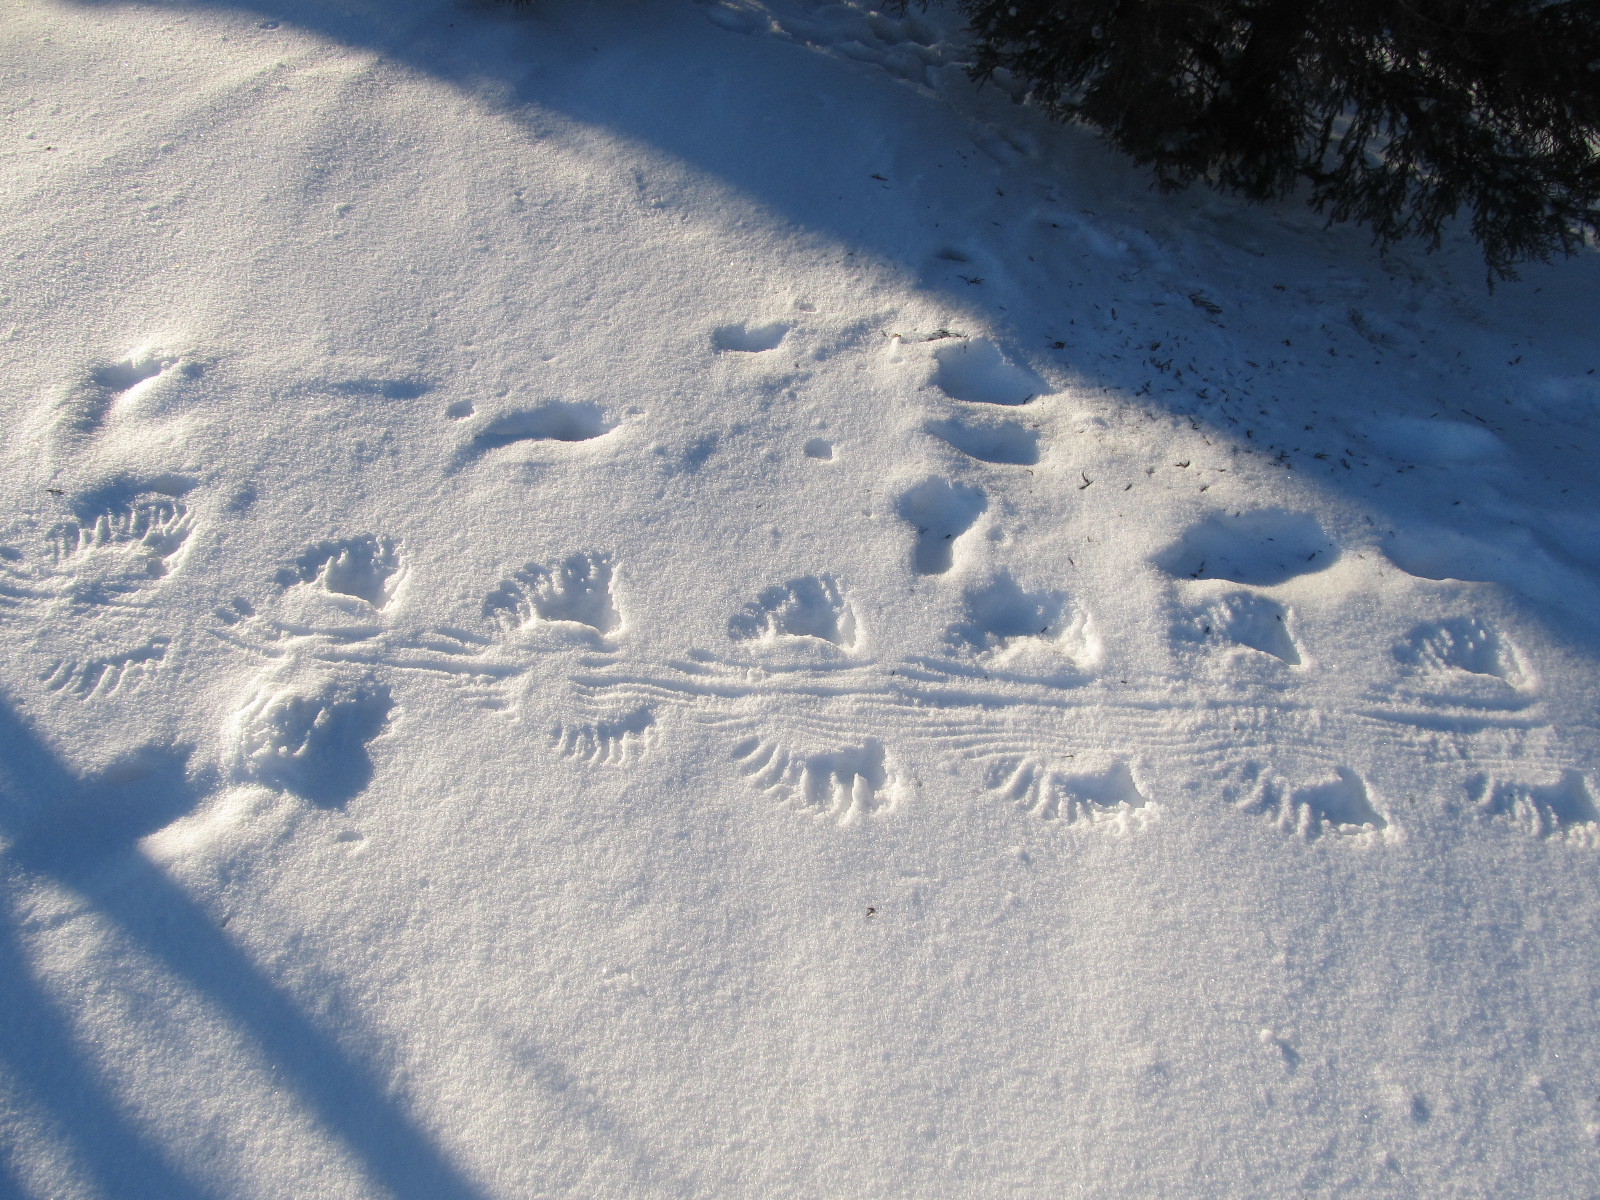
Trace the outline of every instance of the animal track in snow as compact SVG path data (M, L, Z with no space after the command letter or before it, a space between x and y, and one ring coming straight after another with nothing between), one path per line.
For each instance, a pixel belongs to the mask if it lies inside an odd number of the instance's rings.
M979 489L938 479L930 479L912 488L901 497L899 503L900 514L916 530L916 542L913 553L913 570L920 575L945 574L953 566L954 541L970 529L987 507L987 496Z
M323 542L309 549L297 559L293 567L279 573L279 583L286 588L298 583L312 584L330 594L347 596L363 601L375 609L383 609L393 597L403 577L401 556L395 543L390 538L367 534L355 538Z
M803 448L804 454L809 458L821 461L832 461L835 456L835 449L833 443L821 437L814 437L806 441Z
M176 356L163 356L148 351L138 353L125 360L95 369L91 375L91 382L111 395L120 396L164 374L178 365L179 361Z
M954 649L975 652L986 673L1005 674L1066 684L1082 683L1086 678L1085 670L1099 655L1085 615L1075 609L1064 593L1046 589L1036 592L1026 592L1010 573L1002 570L964 593L965 619L948 627L947 640Z
M965 595L967 620L951 627L951 638L980 650L1004 649L1012 639L1046 637L1054 630L1059 632L1067 601L1063 594L1050 591L1026 592L1007 571L1000 571L984 584L968 590Z
M1125 828L1133 821L1148 819L1147 799L1139 789L1128 764L1118 760L1100 772L1068 771L1025 755L992 759L986 772L985 785L1016 802L1020 808L1043 819L1091 823L1114 822Z
M721 327L713 331L712 342L717 352L758 353L769 351L778 347L790 331L790 326L780 321L763 325L753 325L746 323L733 324Z
M1565 839L1592 846L1600 846L1600 809L1584 775L1576 770L1566 770L1551 784L1535 784L1480 775L1468 781L1468 794L1490 814L1506 818L1533 836Z
M1157 556L1154 563L1173 577L1183 579L1222 579L1253 586L1273 586L1332 565L1339 552L1312 516L1278 509L1265 509L1230 515L1220 512L1197 523L1184 532L1179 541Z
M1311 840L1325 833L1346 836L1387 833L1389 823L1373 804L1364 780L1349 768L1338 768L1333 778L1297 787L1267 772L1260 763L1247 763L1243 770L1244 787L1236 790L1236 802L1241 809L1270 816L1280 828L1296 832Z
M86 700L109 696L124 688L136 688L147 674L159 668L164 661L171 639L162 635L135 649L87 659L56 659L39 678L49 690L65 693Z
M394 707L389 688L369 678L350 680L331 674L281 685L264 684L233 719L230 731L232 744L230 774L236 783L254 782L293 793L323 807L339 807L361 793L370 783L374 769L366 747L385 728Z
M1267 597L1248 593L1232 593L1217 598L1190 613L1174 632L1181 638L1194 641L1225 643L1247 648L1273 656L1290 665L1300 665L1302 661L1297 644L1290 631L1290 613L1284 606Z
M58 525L48 534L50 590L83 604L108 604L167 576L177 567L193 526L190 514L181 501L168 496L145 497Z
M191 378L202 373L199 364L180 365L178 357L141 351L119 361L94 368L55 402L51 418L52 437L57 451L64 449L61 443L70 444L80 437L93 433L103 424L114 406L134 400L152 383L176 369Z
M949 418L930 422L926 427L927 431L968 456L988 463L1025 466L1037 464L1039 460L1038 434L1014 421L984 422L959 418Z
M600 438L616 429L619 423L608 415L601 405L591 402L550 401L531 408L506 413L488 420L458 454L457 462L459 466L495 451L523 442L547 441L573 443Z
M832 815L841 822L893 808L902 784L889 766L883 745L874 740L851 746L808 753L790 749L777 742L752 735L732 748L732 756L757 786L800 809L821 816Z
M1022 405L1050 390L1046 381L1028 368L1009 362L992 343L980 338L947 341L934 350L935 370L931 381L949 397L958 401L1009 406Z
M1402 664L1415 670L1437 673L1463 672L1500 679L1514 686L1520 685L1527 676L1514 646L1489 624L1476 618L1467 617L1421 624L1394 649L1394 657Z
M640 707L619 716L582 723L562 723L557 725L552 734L552 741L564 755L592 764L623 765L645 752L655 737L655 719L653 711L647 707Z
M766 589L751 603L744 606L729 622L729 634L735 641L768 642L781 638L819 640L848 651L854 647L857 635L856 617L835 580L829 576L806 576Z
M833 654L852 606L829 577L802 577L764 592L729 621L734 642L816 648L804 657L692 650L680 659L640 658L594 635L622 626L611 593L613 567L605 554L578 554L556 568L530 564L484 601L485 614L514 633L549 628L557 638L498 638L446 628L308 628L259 616L245 601L222 608L213 633L229 645L292 671L317 670L309 683L265 684L234 722L233 774L336 804L359 788L365 745L391 708L385 680L401 671L436 679L503 709L565 672L577 710L544 728L560 751L582 762L628 764L651 747L664 709L719 733L752 783L804 811L845 817L889 809L911 790L901 751L977 765L988 787L1046 820L1111 829L1132 828L1159 813L1143 782L1174 769L1223 778L1240 759L1257 758L1225 792L1230 801L1305 837L1351 842L1397 840L1403 833L1356 772L1328 760L1325 747L1398 761L1411 773L1457 769L1461 749L1439 730L1470 733L1477 763L1498 762L1518 774L1508 782L1498 774L1477 788L1485 810L1534 830L1588 838L1595 803L1585 771L1594 759L1586 725L1549 740L1537 710L1482 705L1447 710L1433 697L1385 693L1380 704L1309 672L1295 678L1296 704L1283 704L1284 679L1237 679L1226 695L1185 693L1164 673L1120 679L1085 675L1073 643L1061 644L1055 630L1079 624L1069 598L1047 589L1029 591L1007 572L966 579L967 620L950 630L951 646L971 653L883 661ZM1276 619L1275 601L1211 584L1183 589L1237 621ZM1281 760L1322 764L1291 780L1260 765ZM1011 654L1034 653L1024 666L1063 662L1061 670L1012 669ZM350 755L319 750L341 728ZM1032 621L1057 613L1043 638ZM78 685L69 666L60 690ZM579 654L545 654L562 643Z
M612 594L614 569L610 556L598 553L580 553L569 557L555 570L531 562L491 593L484 603L484 614L508 632L519 632L546 625L571 628L579 625L603 636L617 630L622 622Z

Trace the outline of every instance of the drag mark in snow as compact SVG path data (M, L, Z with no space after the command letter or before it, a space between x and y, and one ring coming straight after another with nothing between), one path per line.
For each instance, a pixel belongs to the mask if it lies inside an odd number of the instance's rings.
M161 667L165 659L171 638L160 636L137 648L108 655L83 659L64 658L53 661L40 678L50 691L65 693L83 701L110 696L125 688L130 689L137 687L147 674Z
M220 627L210 633L231 648L266 661L288 664L317 663L409 672L440 678L469 691L483 693L490 707L505 708L510 706L503 693L508 683L529 671L533 646L523 646L520 653L506 654L490 640L468 631L452 629L407 630L371 625L309 627L280 621L257 612L249 602L240 598L214 611Z
M1435 731L1501 746L1526 765L1523 733L1536 723L1477 710L1471 723L1449 710L1399 708L1385 712L1297 703L1245 683L1213 695L1184 700L1161 678L1113 681L1079 676L1070 687L1047 675L1030 677L939 658L887 664L871 662L753 664L703 655L654 667L616 659L584 669L574 678L577 701L593 710L673 709L722 734L742 749L733 757L764 783L821 778L810 759L861 745L861 730L870 730L889 756L922 745L952 763L971 763L995 795L1044 819L1119 831L1139 829L1167 806L1146 786L1176 768L1195 780L1214 779L1236 807L1310 839L1389 841L1399 836L1394 818L1374 800L1361 774L1323 755L1320 745L1366 745L1421 766L1456 760Z

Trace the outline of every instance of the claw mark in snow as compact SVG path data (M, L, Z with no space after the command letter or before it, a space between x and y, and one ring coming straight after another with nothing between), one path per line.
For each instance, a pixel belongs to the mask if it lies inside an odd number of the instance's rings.
M346 540L324 542L306 551L291 568L279 573L279 583L286 588L300 582L313 584L327 592L359 599L376 609L383 609L392 598L402 578L401 558L396 544L388 538L368 534Z
M1469 617L1419 625L1394 651L1395 658L1403 665L1417 670L1442 674L1457 671L1497 678L1514 685L1521 683L1525 674L1515 647L1486 622Z
M484 613L505 631L520 632L544 625L585 627L603 636L616 630L622 622L612 592L614 568L609 556L598 553L582 553L571 556L554 570L532 562L498 587L484 602Z
M654 713L647 707L641 707L616 717L584 723L560 723L552 732L552 741L564 755L592 764L622 765L646 751L655 734Z
M78 604L107 604L159 581L176 569L193 528L190 514L182 502L167 496L142 498L55 526L49 536L50 560L43 583L47 593L64 596Z
M1095 823L1112 821L1125 830L1133 820L1143 823L1149 816L1147 799L1140 790L1127 763L1118 761L1099 773L1065 770L1029 757L1003 757L991 761L986 776L986 785L1016 802L1020 808L1043 819Z
M782 744L755 736L739 742L732 748L732 756L757 786L800 809L822 816L833 816L841 823L893 807L900 788L899 780L889 767L883 746L876 741L807 753L789 749Z
M1267 597L1248 593L1233 593L1220 597L1188 615L1175 632L1179 637L1193 641L1226 643L1271 655L1290 665L1300 665L1302 660L1297 644L1290 631L1290 614L1284 606Z
M1507 819L1533 836L1564 839L1580 845L1600 846L1600 809L1583 774L1569 769L1549 784L1537 784L1478 775L1468 782L1469 795L1489 814Z
M1245 767L1245 795L1237 801L1240 808L1270 816L1279 827L1313 839L1325 833L1350 837L1373 834L1389 835L1389 822L1372 803L1366 784L1357 773L1347 768L1338 768L1333 778L1297 787L1265 772L1259 763L1251 763Z
M86 700L113 695L124 687L133 688L150 672L160 667L165 658L171 638L158 636L145 645L123 652L80 660L66 658L55 660L39 678L49 690L61 692Z
M855 645L857 630L855 614L845 599L837 582L829 576L806 576L765 590L730 619L729 634L736 641L770 641L781 638L815 639L849 650Z

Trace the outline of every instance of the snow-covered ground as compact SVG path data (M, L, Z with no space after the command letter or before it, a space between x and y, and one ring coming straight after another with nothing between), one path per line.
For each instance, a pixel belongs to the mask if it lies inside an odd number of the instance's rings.
M4 259L0 288L0 1195L35 1197L819 1197L1592 1197L1600 1174L1600 338L1593 252L1489 292L1471 246L1383 255L1296 205L1260 209L1200 192L1165 198L1091 138L965 80L958 22L940 9L899 19L801 0L542 0L525 9L442 0L9 0L0 8Z

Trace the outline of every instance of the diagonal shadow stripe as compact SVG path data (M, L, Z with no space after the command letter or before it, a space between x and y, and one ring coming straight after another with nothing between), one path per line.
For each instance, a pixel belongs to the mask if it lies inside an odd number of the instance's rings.
M0 927L0 1063L22 1092L40 1105L73 1140L75 1165L97 1185L101 1194L138 1200L209 1200L219 1194L205 1190L181 1174L131 1121L74 1044L70 1030L52 1002L33 982L23 950L7 928ZM22 1197L36 1194L0 1172L0 1195Z
M136 851L133 840L195 804L199 796L173 767L173 753L155 757L142 778L125 779L126 770L84 779L73 774L2 699L0 704L0 834L12 843L1 855L24 874L50 879L84 898L137 949L211 1001L251 1038L312 1115L355 1154L372 1182L397 1200L478 1200L482 1194L445 1158L440 1148L389 1099L377 1081L299 1010L289 992L268 980L192 899ZM175 1172L132 1126L73 1045L66 1024L35 983L11 939L0 961L0 992L8 1012L0 1027L0 1054L68 1127L90 1168L107 1183L107 1195L190 1199L206 1195ZM114 890L94 887L102 867L114 857L119 871Z

